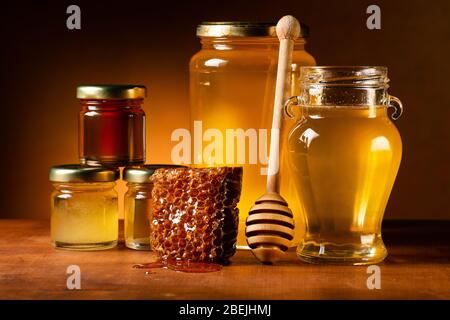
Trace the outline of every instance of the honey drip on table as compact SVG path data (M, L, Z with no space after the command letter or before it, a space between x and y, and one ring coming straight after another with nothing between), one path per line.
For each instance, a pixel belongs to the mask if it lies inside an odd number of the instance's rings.
M162 260L154 262L133 265L133 268L140 269L167 269L175 271L190 273L203 273L216 272L222 270L222 265L216 263L200 262L195 262L188 260L187 261L181 260L167 259L169 260Z

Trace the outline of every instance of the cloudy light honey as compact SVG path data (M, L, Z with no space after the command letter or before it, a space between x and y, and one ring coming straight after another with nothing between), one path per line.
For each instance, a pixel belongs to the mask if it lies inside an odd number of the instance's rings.
M242 192L239 204L239 223L238 246L246 246L245 221L249 210L255 200L265 192L266 175L261 174L261 169L266 168L268 155L278 53L278 38L269 35L268 25L258 25L251 27L237 24L231 27L233 35L218 37L212 32L208 37L200 25L197 32L202 42L202 50L193 56L190 63L191 105L191 126L194 120L202 120L202 130L217 129L223 138L223 156L219 161L215 154L210 158L200 149L193 153L193 161L198 166L242 166L244 170ZM245 132L251 128L256 148L256 161L252 160L250 153L251 138L245 137L245 154L240 153L241 161L238 156L239 151L236 138L233 145L234 157L227 159L226 154L230 155L230 147L227 151L226 144L230 142L226 135L227 129L241 129ZM283 197L285 196L298 221L297 235L293 242L298 242L304 229L296 194L289 173L282 173L281 185ZM292 94L297 94L298 89L299 66L315 64L314 58L304 50L305 39L301 38L296 44L293 56ZM206 141L202 143L205 147L210 142Z
M63 165L51 167L49 177L53 184L54 190L51 196L51 238L53 246L57 248L72 250L95 250L108 249L116 246L118 239L118 200L117 193L114 189L116 181L119 177L119 170L100 167L88 167L80 165Z
M118 214L117 193L112 190L114 183L107 183L97 184L93 184L59 185L55 191L52 203L51 232L51 236L54 246L69 249L87 250L96 249L104 249L116 246L118 237Z

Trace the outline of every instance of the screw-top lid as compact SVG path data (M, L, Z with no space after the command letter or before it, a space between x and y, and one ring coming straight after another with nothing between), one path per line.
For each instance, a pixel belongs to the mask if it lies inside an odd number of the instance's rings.
M197 31L196 33L198 37L277 37L276 30L276 23L272 22L255 22L235 21L233 22L203 22L197 26ZM307 38L309 35L309 27L301 22L300 36L302 38Z
M49 180L53 182L113 182L120 178L120 173L118 169L112 168L78 165L80 164L68 164L64 165L60 165L51 167L49 174Z
M125 99L142 99L146 97L146 87L142 85L126 84L117 84L113 85L81 85L77 87L77 91L76 96L79 99L118 99L116 100Z
M146 165L142 166L126 167L123 172L123 179L128 182L137 183L150 183L150 178L157 169L162 168L173 168L184 167L186 166L179 165L157 164L152 165Z

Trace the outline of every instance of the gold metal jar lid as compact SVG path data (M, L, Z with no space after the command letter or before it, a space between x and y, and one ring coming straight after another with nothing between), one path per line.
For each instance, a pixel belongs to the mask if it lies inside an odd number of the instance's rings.
M72 183L85 182L113 182L120 178L120 174L119 170L115 168L111 168L79 165L80 164L68 164L66 165L60 165L51 167L49 174L49 180L53 182L68 182Z
M146 87L142 85L124 84L116 84L112 85L81 85L77 87L77 91L76 96L79 99L138 99L142 99L146 97Z
M156 170L160 168L173 168L186 167L181 165L158 164L153 165L136 166L130 167L126 167L123 172L123 179L128 182L137 183L149 183L149 180Z
M197 31L196 33L198 37L276 37L276 23L270 22L258 22L233 21L229 22L203 22L197 26ZM309 27L302 23L300 23L301 27L300 38L306 38L309 36Z

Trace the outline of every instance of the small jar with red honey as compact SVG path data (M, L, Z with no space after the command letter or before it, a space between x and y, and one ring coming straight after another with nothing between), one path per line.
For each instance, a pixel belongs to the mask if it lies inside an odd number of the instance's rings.
M145 163L145 113L142 107L146 92L146 87L139 85L84 85L77 88L77 96L81 105L81 110L79 116L79 155L81 164L94 165L101 165L115 167L121 167L131 165L139 165Z

